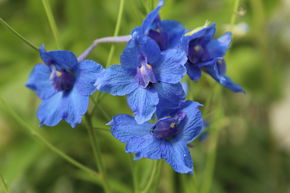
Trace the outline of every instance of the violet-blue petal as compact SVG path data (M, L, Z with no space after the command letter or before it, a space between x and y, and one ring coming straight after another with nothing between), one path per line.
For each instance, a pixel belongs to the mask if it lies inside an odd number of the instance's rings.
M78 74L78 78L75 83L77 88L82 95L91 95L96 89L96 87L94 85L98 76L102 76L103 68L100 64L92 60L84 60L80 62L79 67Z
M162 20L160 24L160 26L161 30L167 33L168 37L168 48L172 48L178 45L181 40L182 37L185 32L185 27L184 29L183 25L176 21L170 20Z
M196 83L201 77L201 69L197 66L194 64L188 63L188 61L185 65L186 69L187 69L187 73L190 78L191 79L195 81Z
M127 100L128 104L132 110L135 115L135 120L136 120L138 124L144 123L146 121L151 119L156 110L156 107L159 101L158 94L155 90L154 88L145 88L139 87L134 91L127 96Z
M184 174L186 173L191 174L193 173L193 164L191 156L188 148L186 144L184 143L177 142L173 144L172 144L165 157L166 162L171 165L171 166L176 172Z
M143 158L156 159L161 159L165 157L165 154L168 154L169 144L167 141L163 140L159 140L152 135L153 134L148 133L147 135L132 137L128 142L126 146L126 152L129 153L133 153L138 154L137 159Z
M218 68L218 66L217 61L215 64L210 66L204 67L204 70L210 75L218 82L225 87L229 89L234 92L238 92L245 93L241 86L235 83L228 77L223 74L220 73L221 69Z
M203 38L203 42L209 42L213 37L215 33L215 23L214 23L209 26L205 27L204 27L197 31L193 30L195 31L192 33L190 31L184 35L181 41L181 45L184 50L185 50L187 55L188 55L188 48L190 41L199 38Z
M192 101L185 101L181 106L181 112L185 113L186 115L185 121L184 121L182 125L183 129L181 133L179 135L180 139L178 140L182 140L188 143L192 142L201 132L204 126L201 112L199 109L202 105L196 102Z
M53 126L57 125L63 118L64 110L65 112L63 101L63 93L61 92L57 92L56 94L51 97L47 99L42 101L39 107L37 114L38 118L40 122L40 125Z
M177 109L182 101L185 99L185 94L183 89L180 83L174 84L162 83L158 83L154 85L155 88L158 93L159 101L156 112L158 118L163 118L161 117L172 115L170 114L175 113L174 109Z
M158 81L169 83L178 83L183 78L186 73L186 69L184 65L187 60L186 54L183 50L179 49L170 49L163 52L162 53L162 61L159 62L152 65L155 72L156 77Z
M31 73L30 74L29 79L26 84L27 87L36 92L39 97L39 98L44 99L48 98L55 94L56 92L56 91L53 87L50 81L50 74L51 72L48 66L44 64L37 64L33 69Z
M78 64L77 58L76 57L72 52L65 50L51 51L47 51L45 50L43 44L39 49L40 55L45 64L46 64L49 66L54 64L58 71L60 69L65 69L69 71L72 71L76 69Z
M226 52L229 48L232 39L231 36L231 32L228 32L224 34L224 35L217 39L213 39L208 43L207 48L209 54L212 58L219 57L223 57L226 53Z
M65 120L67 122L72 126L70 127L74 127L81 122L82 115L87 111L89 101L89 97L81 95L76 88L73 88L69 93L59 92L57 93L53 96L48 99L42 101L37 114L41 125L54 126L60 122L61 120Z
M116 96L121 96L126 95L130 93L135 90L139 86L138 82L135 78L135 76L134 72L130 70L125 68L124 69L122 65L113 65L108 68L99 76L97 78L95 85L99 91L109 93L112 95Z
M67 95L64 95L64 103L67 103L66 110L63 117L66 122L67 122L74 128L76 125L77 124L81 123L82 116L85 114L88 108L89 102L89 96L80 95L82 94L75 88L69 93L71 94Z
M146 57L147 63L151 64L158 61L161 57L161 52L159 47L157 43L149 37L143 36L139 37L139 36L129 41L126 47L123 51L120 57L121 64L125 67L131 69L136 69L140 64L142 59Z
M131 137L142 136L147 134L150 133L150 130L153 126L153 124L149 122L146 122L142 124L138 124L134 118L134 117L128 115L122 114L120 115L114 116L112 120L107 124L110 125L111 125L111 129L112 135L120 141L126 143L128 142Z
M163 5L164 4L164 0L159 0L157 7L147 15L147 16L144 20L142 24L142 30L143 34L145 34L146 36L146 34L154 24L154 21L159 17L158 13L159 14L160 9Z

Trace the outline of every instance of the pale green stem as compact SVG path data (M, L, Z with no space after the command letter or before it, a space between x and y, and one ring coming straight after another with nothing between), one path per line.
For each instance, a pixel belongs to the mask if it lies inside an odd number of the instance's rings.
M105 121L110 121L111 120L111 116L103 109L97 101L96 101L99 95L96 97L96 99L91 98L91 99L93 102L96 108L97 107L99 110L107 120Z
M218 134L219 134L217 129L212 129L211 132L209 140L209 145L207 155L206 161L207 159L205 171L201 188L200 193L209 193L211 189L212 185L212 179L214 171L215 166L216 152L217 145L218 139Z
M235 0L234 5L233 12L231 18L230 25L230 29L233 33L234 25L235 25L238 12L238 11L240 0Z
M92 125L91 118L87 113L86 118L86 125L88 132L92 148L94 156L96 163L96 165L101 176L102 177L103 187L106 193L110 193L111 192L110 189L106 175L106 173L101 157L101 150L98 142L96 139L96 134L94 129Z
M157 172L156 181L154 185L153 186L153 192L158 192L158 190L160 183L162 172L164 161L162 160L158 160L158 164L159 164L157 167Z
M160 174L159 176L157 175L156 177L156 175L160 169L161 166L162 168L162 163L161 165L160 160L154 160L154 162L152 168L151 174L150 174L148 182L145 187L143 191L141 191L141 193L145 193L149 192L153 185L154 184L154 180L160 180L156 178L160 178ZM157 186L159 184L158 182Z
M121 22L122 17L123 13L125 0L120 0L120 4L118 14L117 20L114 33L114 36L118 36L120 30ZM114 53L115 47L113 44L110 49L109 55L105 66L106 67L111 63L112 57Z
M0 179L2 183L3 187L3 189L4 193L9 193L10 191L7 184L6 180L4 179L2 175L0 175Z
M37 51L38 51L38 47L36 46L28 40L21 35L9 25L6 21L1 18L0 17L0 22L11 32L22 41L27 45L32 48L36 50Z
M130 160L131 171L132 173L133 189L134 191L132 192L137 193L139 192L139 190L138 181L136 173L136 166L134 162L134 157L131 153L129 158Z
M49 24L53 34L56 44L56 45L58 49L62 49L60 44L59 41L58 32L55 20L51 10L50 6L48 2L48 0L42 0L42 3L44 7L48 20Z
M45 139L42 135L37 132L38 129L30 126L30 125L26 123L26 121L21 118L1 97L0 100L0 101L5 109L7 109L8 113L21 125L25 128L37 139L48 148L53 152L55 153L65 160L69 163L80 169L85 172L95 177L95 179L99 181L100 179L100 175L93 170L83 165L64 153Z

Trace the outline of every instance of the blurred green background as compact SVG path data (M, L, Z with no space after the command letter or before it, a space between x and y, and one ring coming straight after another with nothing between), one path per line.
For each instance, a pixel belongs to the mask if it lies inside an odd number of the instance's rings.
M175 174L167 164L163 165L158 192L171 193L177 192L190 193L290 193L290 67L290 0L241 0L236 16L237 16L232 47L226 57L228 74L233 80L244 87L247 94L235 94L221 87L221 95L209 102L203 110L205 119L209 123L208 136L203 142L195 141L191 152L195 166L195 176ZM28 76L34 65L41 62L38 53L28 47L2 26L0 26L0 94L6 105L1 104L0 113L0 173L6 181L11 193L82 193L103 192L100 182L67 162L46 147L11 113L11 109L34 130L71 157L89 167L95 169L94 161L87 132L82 124L73 129L63 122L56 127L48 127L38 128L36 113L39 100L36 95L25 87ZM88 47L94 39L113 35L116 23L120 0L49 0L57 24L60 41L64 48L78 55ZM206 20L217 23L217 36L228 30L233 11L235 0L167 0L161 14L162 19L173 19L181 22L186 28L191 29L204 24ZM47 50L57 50L41 0L0 0L0 16L25 37L38 46L44 43ZM104 124L109 121L97 108L93 116L98 139L101 144L102 155L113 192L132 193L131 157L124 152L124 145L111 136ZM145 16L154 6L151 0L126 0L119 35L127 35L136 26L141 24ZM217 84L205 75L198 84L190 83L189 98L204 103L216 92ZM100 105L110 117L120 113L131 114L124 97L113 97L106 94L101 100ZM144 159L133 163L141 190L148 180L152 164L151 160ZM102 44L95 49L89 57L102 64L107 62L111 44ZM116 44L111 64L118 64L120 54L126 44Z

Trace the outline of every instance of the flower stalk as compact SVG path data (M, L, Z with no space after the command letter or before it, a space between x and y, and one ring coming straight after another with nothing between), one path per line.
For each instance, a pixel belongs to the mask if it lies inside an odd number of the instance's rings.
M49 24L53 34L56 44L57 48L60 49L61 49L61 45L60 45L58 36L58 32L55 20L51 10L50 6L48 2L48 0L42 0L42 3L44 7L48 20Z
M0 18L0 23L2 24L11 32L18 38L22 41L27 45L33 49L37 51L38 51L38 47L36 46L28 40L25 38L14 29L2 18Z
M127 42L131 39L131 35L124 35L126 36L121 36L107 37L101 38L94 40L94 41L89 48L86 49L78 58L78 60L79 62L85 59L96 46L101 43L118 42L122 43L123 42Z
M32 135L34 137L39 141L53 152L58 155L69 163L76 167L92 176L98 181L100 181L100 176L98 173L91 169L83 165L72 158L66 154L56 147L46 139L39 133L37 132L37 128L34 128L27 124L25 120L24 120L1 98L0 97L1 107L4 109L21 125L29 131Z
M114 36L118 36L120 30L121 22L122 17L124 8L125 0L120 0L120 2L118 14L117 20L114 33ZM112 57L114 53L115 47L113 44L110 49L109 55L106 63L105 66L106 67L111 63Z
M91 144L94 156L98 170L100 173L104 190L106 193L110 193L110 187L107 180L105 168L103 162L101 158L101 152L100 147L96 139L96 134L94 129L92 125L91 118L87 113L86 116L86 128L87 128Z

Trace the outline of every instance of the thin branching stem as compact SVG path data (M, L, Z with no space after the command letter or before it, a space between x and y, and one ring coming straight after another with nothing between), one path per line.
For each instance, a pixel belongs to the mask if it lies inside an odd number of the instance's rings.
M0 179L2 184L2 188L4 192L5 193L10 193L10 191L6 181L2 175L0 175Z
M98 181L101 179L99 174L93 170L83 165L66 154L59 149L42 136L41 134L37 132L38 128L35 128L26 123L26 121L21 118L2 98L0 98L1 107L9 113L14 119L16 121L31 133L32 136L34 137L52 151L68 162L76 167L92 176Z
M46 13L50 27L52 31L56 44L56 45L58 49L62 49L61 45L60 45L58 33L57 26L53 15L49 4L48 1L49 0L42 0L42 3Z
M38 47L36 46L28 40L25 38L14 29L2 18L0 18L0 23L2 24L11 32L22 41L27 45L33 49L37 51L38 51Z
M96 46L101 43L107 43L114 42L118 43L127 42L131 39L131 35L127 35L123 36L107 37L97 39L95 40L94 41L90 46L90 47L87 48L78 58L78 60L79 62L85 59Z
M121 22L122 17L124 8L125 0L120 0L120 4L118 14L117 20L114 33L114 36L118 36L120 30ZM111 63L112 57L114 53L115 47L113 44L110 49L109 55L106 63L105 66L106 67Z
M105 168L103 162L101 158L101 150L98 142L96 138L96 134L92 124L91 118L87 113L86 115L86 127L88 131L89 136L93 152L96 163L96 165L100 174L102 178L102 181L103 187L106 193L110 193L110 187L107 179L106 174Z

